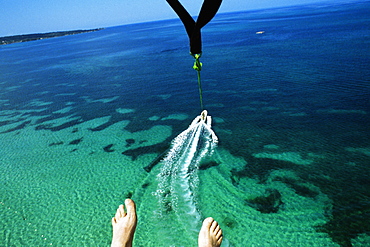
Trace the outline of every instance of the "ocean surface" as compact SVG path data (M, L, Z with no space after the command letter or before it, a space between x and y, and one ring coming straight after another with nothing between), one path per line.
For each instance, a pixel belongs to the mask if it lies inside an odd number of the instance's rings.
M193 119L201 113L196 72L192 68L194 60L189 54L188 38L179 19L112 27L96 32L0 46L0 246L109 246L112 237L111 220L119 204L129 196L137 202L139 221L134 246L197 246L197 228L205 217L212 216L218 221L224 232L223 246L308 246L370 246L370 1L355 1L219 14L203 30L202 81L204 107L212 117L212 127L220 142L210 158L191 171L197 174L196 193L190 193L198 216L193 218L174 205L164 205L164 215L158 214L158 196L156 192L164 163L156 158L170 147L172 140L189 126Z

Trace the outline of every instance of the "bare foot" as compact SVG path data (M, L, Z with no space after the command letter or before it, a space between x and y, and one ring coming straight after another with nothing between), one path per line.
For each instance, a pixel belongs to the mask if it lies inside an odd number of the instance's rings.
M216 221L211 217L207 217L203 222L201 229L199 233L198 242L198 246L201 247L218 247L221 245L222 241L222 231L220 227Z
M112 242L111 246L118 247L131 247L133 240L136 227L137 223L136 208L134 201L130 199L126 199L125 204L127 212L125 212L123 205L120 205L116 212L115 217L112 218L113 234Z

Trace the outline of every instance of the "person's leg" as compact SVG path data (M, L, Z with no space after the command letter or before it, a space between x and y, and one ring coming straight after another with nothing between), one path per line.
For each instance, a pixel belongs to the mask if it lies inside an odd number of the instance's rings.
M220 227L216 221L211 217L207 217L203 222L201 229L199 233L198 242L198 246L201 247L218 247L221 245L223 236L222 235L222 231Z
M123 205L120 205L116 213L115 217L112 218L113 234L112 242L111 246L118 247L131 247L133 240L137 222L136 207L134 201L130 199L125 199L126 212Z

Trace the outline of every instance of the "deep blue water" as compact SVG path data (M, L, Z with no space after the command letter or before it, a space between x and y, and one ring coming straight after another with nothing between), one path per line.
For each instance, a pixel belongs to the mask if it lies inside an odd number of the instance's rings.
M219 221L230 246L323 246L329 242L333 246L370 246L370 100L370 1L359 1L351 3L311 5L222 14L217 15L203 30L202 81L204 106L215 120L214 129L219 139L220 155L223 161L201 170L201 191L208 195L199 199L201 215L210 214ZM144 205L146 201L135 194L147 172L142 169L168 146L173 138L188 126L191 121L200 111L196 72L192 69L193 59L189 56L187 35L179 20L166 20L108 28L95 32L31 42L0 46L0 132L1 140L0 177L4 184L0 187L1 211L4 216L2 243L6 246L18 246L25 238L39 246L42 238L26 231L27 224L21 221L12 225L12 212L16 209L35 218L30 223L41 226L38 212L30 213L33 206L19 206L24 202L16 196L28 191L29 201L53 201L55 189L47 190L50 196L35 199L41 195L34 188L30 166L38 162L42 170L44 163L51 169L59 167L54 157L83 161L97 150L103 151L96 165L113 156L117 165L132 159L132 167L121 168L135 171L136 176L121 185L119 181L105 188L103 183L95 189L112 195L101 215L103 231L86 240L54 236L52 242L72 246L84 243L108 244L110 240L109 219L124 196L130 195ZM130 121L123 128L131 133L138 133L159 125L171 126L171 133L156 143L149 140L160 137L150 136L138 146L125 145L129 137L118 137L114 142L98 135L125 120ZM83 124L104 117L110 118L102 124L95 125L79 136L81 144L65 134L82 129ZM302 215L302 219L297 219L285 228L295 233L283 237L275 220L289 221L293 215ZM40 177L37 183L42 191L46 188L61 188L60 184L49 184ZM299 223L311 217L319 218L306 228L298 229ZM86 189L86 200L101 194L94 190ZM116 186L131 187L117 194L109 193ZM114 152L104 152L102 144L114 144ZM67 223L81 235L78 220ZM181 114L185 118L160 120L172 114ZM29 156L37 148L44 151L37 158ZM79 200L71 200L82 211L92 208L79 205ZM223 206L222 210L206 207L216 203ZM89 137L93 140L89 146L81 146ZM18 185L29 178L30 187ZM58 157L54 147L66 151ZM71 181L77 188L80 184L71 176ZM137 240L150 246L142 236ZM216 177L214 193L210 185ZM51 171L44 177L59 175ZM295 203L300 201L302 205L301 212ZM21 176L26 169L29 173L26 178ZM125 114L116 109L129 109ZM35 146L38 140L46 145ZM104 167L108 174L112 167Z

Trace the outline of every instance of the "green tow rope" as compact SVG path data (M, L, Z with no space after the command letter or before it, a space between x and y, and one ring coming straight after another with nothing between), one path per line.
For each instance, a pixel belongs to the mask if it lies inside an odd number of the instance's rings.
M193 69L197 71L198 83L199 92L200 100L201 110L204 110L203 106L202 91L201 82L200 73L202 66L202 64L199 60L201 56L201 54L191 54L195 59L194 66L193 64Z

